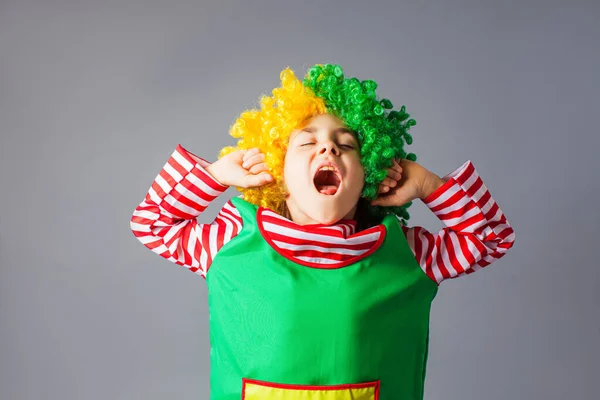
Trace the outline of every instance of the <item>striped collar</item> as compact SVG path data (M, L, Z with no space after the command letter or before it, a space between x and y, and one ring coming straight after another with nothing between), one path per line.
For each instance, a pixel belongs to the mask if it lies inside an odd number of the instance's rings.
M259 207L257 213L257 222L260 232L273 249L286 258L301 265L318 268L339 268L353 263L371 254L382 244L385 237L386 230L384 225L378 225L360 232L356 233L356 221L350 220L342 220L333 225L314 224L310 225L300 225L282 216L267 208Z

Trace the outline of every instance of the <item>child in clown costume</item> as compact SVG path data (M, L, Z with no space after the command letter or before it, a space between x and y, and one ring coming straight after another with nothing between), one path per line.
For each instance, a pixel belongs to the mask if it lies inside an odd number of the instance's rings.
M205 278L208 290L212 400L351 400L422 400L428 351L430 306L442 281L472 273L501 258L514 243L514 232L469 160L442 179L418 164L415 155L404 151L404 145L413 143L408 129L415 124L403 107L396 111L389 100L376 97L376 82L345 77L339 65L312 66L302 82L287 68L281 74L281 86L261 99L260 108L242 113L229 132L238 139L237 146L223 149L217 162L210 163L178 145L130 219L134 235L155 253ZM446 226L436 233L407 225L409 205L419 198ZM209 203L232 185L243 194L228 201L211 224L199 224L196 219Z

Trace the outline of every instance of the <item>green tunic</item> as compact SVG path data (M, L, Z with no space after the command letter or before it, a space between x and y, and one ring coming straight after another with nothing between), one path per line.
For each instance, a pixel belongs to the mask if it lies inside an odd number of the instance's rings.
M428 351L430 308L438 287L418 265L396 217L388 216L383 220L385 239L373 253L348 266L337 268L318 268L301 265L282 256L267 243L257 226L257 207L239 198L232 198L243 220L243 228L236 237L221 248L214 259L206 276L210 321L211 400L297 399L308 400L341 399L422 400Z

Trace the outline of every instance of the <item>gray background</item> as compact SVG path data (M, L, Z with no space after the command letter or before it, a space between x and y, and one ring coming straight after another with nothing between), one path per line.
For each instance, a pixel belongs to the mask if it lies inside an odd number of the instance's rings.
M493 1L381 2L341 1L251 2L238 0L213 2L167 1L4 1L0 2L1 263L0 276L0 399L207 399L209 391L209 357L207 295L204 279L155 255L135 239L129 228L130 216L177 143L212 161L221 147L234 142L226 132L237 115L278 84L279 71L289 65L301 76L313 63L340 62L348 75L377 80L381 95L402 106L419 122L412 131L419 163L441 176L471 159L516 232L516 244L503 259L476 274L443 283L433 305L426 399L597 399L600 324L597 251L600 220L598 150L600 6L596 1ZM414 203L410 223L436 230L443 226L421 202ZM207 223L225 200L236 193L231 189L199 219Z

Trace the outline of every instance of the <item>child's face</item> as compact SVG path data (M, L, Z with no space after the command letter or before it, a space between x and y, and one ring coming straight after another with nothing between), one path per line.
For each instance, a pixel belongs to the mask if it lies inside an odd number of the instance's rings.
M342 219L353 219L364 183L364 170L360 160L360 151L358 142L352 132L335 116L324 114L309 119L291 134L284 164L284 179L287 190L286 203L293 221L300 224L332 224Z

